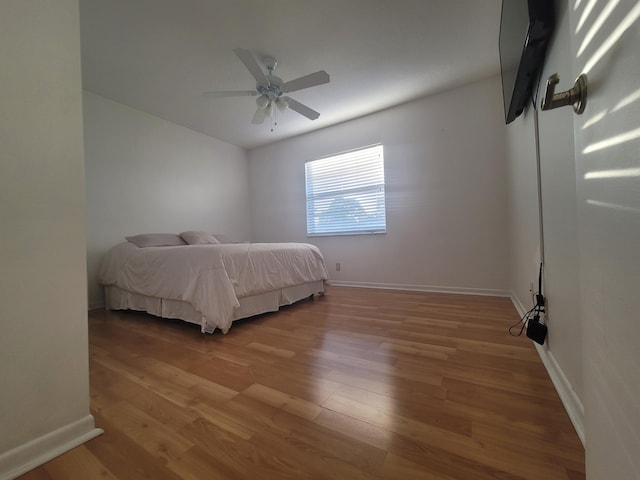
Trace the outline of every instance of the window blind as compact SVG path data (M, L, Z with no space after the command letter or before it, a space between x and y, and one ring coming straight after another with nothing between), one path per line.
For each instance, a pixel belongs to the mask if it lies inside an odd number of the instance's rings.
M384 233L386 229L384 169L383 146L380 144L307 162L305 166L307 225L307 236L346 234L361 234Z

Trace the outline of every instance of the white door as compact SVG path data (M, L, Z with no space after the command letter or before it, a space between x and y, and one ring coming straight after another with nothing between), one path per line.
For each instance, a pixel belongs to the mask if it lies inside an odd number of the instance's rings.
M587 479L630 480L640 479L640 2L633 0L569 0L573 77L586 72L589 81L587 106L583 114L574 118L576 180L578 211L580 300L582 323Z

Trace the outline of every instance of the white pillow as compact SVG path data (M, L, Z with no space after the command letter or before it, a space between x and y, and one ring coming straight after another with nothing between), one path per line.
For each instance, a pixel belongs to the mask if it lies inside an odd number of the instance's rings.
M214 234L214 236L220 244L224 244L239 243L232 240L232 239L227 236L223 234Z
M213 234L207 232L195 231L186 231L179 234L187 244L192 245L220 244L220 243Z
M147 234L141 234L133 236L129 236L125 237L126 240L140 247L174 246L185 245L185 242L179 235L170 233L151 233Z

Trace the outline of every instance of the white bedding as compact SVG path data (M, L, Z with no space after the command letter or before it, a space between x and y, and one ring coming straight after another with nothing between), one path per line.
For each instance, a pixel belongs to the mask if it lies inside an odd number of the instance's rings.
M217 327L226 333L230 327L235 311L239 306L239 298L245 297L304 283L328 279L323 257L318 248L310 244L292 243L197 245L140 248L129 242L123 242L112 248L104 258L99 273L99 282L104 285L117 287L127 291L151 297L184 301L203 314L201 329L210 333Z

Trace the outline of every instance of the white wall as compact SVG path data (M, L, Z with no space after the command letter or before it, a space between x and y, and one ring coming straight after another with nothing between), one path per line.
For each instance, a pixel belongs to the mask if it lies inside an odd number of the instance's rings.
M201 230L225 234L237 240L250 240L247 153L242 149L85 91L84 96L84 126L86 163L89 301L91 307L103 304L103 293L97 282L97 273L102 256L110 247L124 240L124 236L153 232L168 232L179 233L185 230Z
M582 325L587 479L596 480L640 478L640 319L638 311L638 295L640 291L640 101L640 63L638 53L640 42L640 4L635 0L622 0L618 2L597 2L590 14L586 16L584 2L574 11L572 1L570 11L570 32L576 32L571 38L572 78L583 72L590 78L587 105L583 116L574 116L575 160L577 179L580 296Z
M534 117L529 106L521 116L506 127L506 158L508 174L508 233L510 249L509 267L510 271L510 288L519 309L528 310L532 305L530 288L533 283L537 288L539 265L541 260L537 170Z
M541 249L535 134L535 117L533 109L530 105L522 115L507 127L507 159L509 166L510 241L511 245L511 287L521 314L533 306L529 289L532 282L537 291L538 266L544 253L544 291L547 301L546 322L549 328L546 343L539 351L580 437L584 441L582 357L582 328L579 312L579 279L577 222L573 130L573 110L569 108L538 112L540 159L540 186L542 202L542 218L543 244ZM554 72L559 74L563 85L569 87L572 82L570 67L571 61L569 49L569 22L566 2L558 2L556 26L541 79L538 108L542 99L547 78Z
M415 288L434 288L457 291L469 290L487 293L505 293L508 284L507 200L502 103L499 77L489 79L332 127L250 151L250 183L253 241L308 241L319 246L325 254L333 281ZM379 142L385 147L387 234L321 237L306 238L304 161ZM341 272L335 272L335 262L341 262Z
M586 450L587 478L597 480L640 478L640 435L640 410L637 405L640 394L640 330L638 326L637 297L640 290L640 164L638 160L640 105L637 79L640 72L637 51L640 40L640 6L633 0L606 3L558 2L558 24L543 76L543 83L549 74L557 71L560 77L559 92L570 88L578 74L586 73L589 79L587 106L583 115L576 116L570 107L540 113L541 168L546 292L549 304L549 344L540 353L579 432L583 431ZM514 129L508 128L508 140L524 149L531 143L517 138L521 130L530 129L531 115L525 115ZM519 252L514 261L528 262L536 247L513 238L512 251ZM510 202L535 202L535 196L512 186ZM525 177L530 167L520 165L510 149L509 164ZM514 291L527 280L525 275L511 279ZM535 213L529 212L528 224L535 224Z
M559 389L568 408L579 434L584 442L584 426L582 350L582 323L580 318L578 244L578 228L573 130L574 113L572 108L566 107L539 113L541 181L545 267L544 278L548 310L546 314L549 331L544 353L558 373ZM557 14L555 34L549 46L549 52L540 83L540 104L546 84L546 79L555 72L562 80L561 90L571 87L574 79L571 70L571 62L568 2L559 1L557 5Z
M84 209L84 187L80 63L79 14L77 1L37 1L3 0L0 18L0 151L0 266L0 298L2 331L0 337L0 478L10 478L99 433L89 412Z

